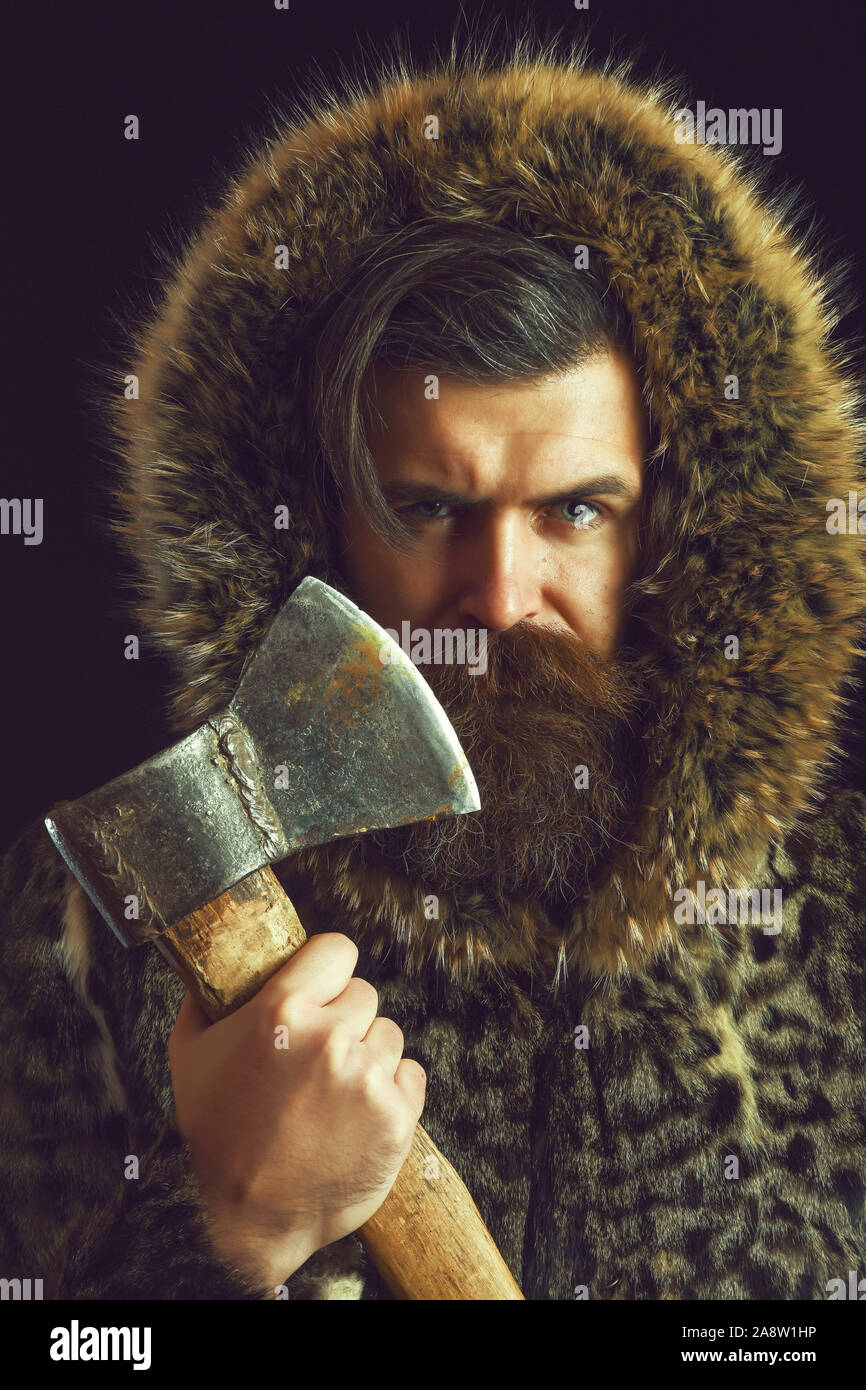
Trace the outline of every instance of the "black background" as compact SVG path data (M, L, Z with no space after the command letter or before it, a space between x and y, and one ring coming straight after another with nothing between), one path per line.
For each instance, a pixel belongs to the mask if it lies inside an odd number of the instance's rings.
M0 537L2 591L3 787L0 846L60 798L80 796L158 750L167 740L163 717L166 671L154 656L124 661L124 565L102 527L99 485L106 450L95 402L95 367L119 352L118 330L134 306L147 306L160 266L159 253L195 227L203 204L242 158L244 146L271 127L271 103L281 105L317 73L326 81L343 65L368 62L397 36L421 62L448 43L461 6L444 0L426 6L374 3L336 8L325 0L292 0L289 12L274 10L272 0L221 3L174 0L170 3L43 5L4 19L4 126L6 362L2 496L44 498L45 534L41 546L24 546L22 537ZM592 0L590 11L575 11L571 0L534 5L464 2L463 21L504 34L527 18L542 32L590 33L594 57L603 57L610 47L637 55L639 75L661 69L684 80L690 104L783 108L783 150L772 162L775 182L799 183L816 214L813 236L825 256L852 258L855 298L841 331L859 346L863 325L863 19L860 5L731 0L711 6ZM863 744L852 727L841 774L854 784L866 782ZM141 117L141 140L123 139L123 117L132 111Z

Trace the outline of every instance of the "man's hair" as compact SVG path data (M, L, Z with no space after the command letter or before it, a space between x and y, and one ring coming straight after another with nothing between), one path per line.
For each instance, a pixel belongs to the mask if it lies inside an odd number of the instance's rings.
M337 496L352 495L383 539L403 550L411 533L385 501L363 426L363 377L370 367L381 365L425 375L450 376L481 384L563 374L611 347L632 348L631 321L611 288L588 269L575 269L572 250L498 226L427 219L373 238L316 313L313 321L308 424L319 449L318 470L321 492L329 516L335 487Z

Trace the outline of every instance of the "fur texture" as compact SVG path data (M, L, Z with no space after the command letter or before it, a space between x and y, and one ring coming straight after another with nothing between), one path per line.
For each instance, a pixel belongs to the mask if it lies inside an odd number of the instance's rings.
M629 309L646 363L646 398L660 439L657 464L669 493L672 520L648 565L637 613L648 643L664 655L649 677L656 724L646 737L651 773L630 844L610 861L607 882L568 927L564 965L605 975L631 969L660 949L677 949L669 913L672 891L686 882L748 884L768 836L790 829L819 787L866 597L866 562L858 535L827 536L825 501L863 486L860 396L827 341L835 316L828 277L790 228L794 197L760 197L756 179L724 147L676 143L672 91L625 82L623 73L530 57L520 44L510 66L487 72L479 54L413 78L400 66L365 92L354 89L317 105L253 156L172 273L159 314L138 334L132 368L140 379L140 400L118 401L114 422L123 458L119 530L142 572L141 625L178 659L172 725L179 736L222 707L278 605L308 572L339 586L305 460L305 429L297 382L307 317L369 233L429 215L502 223L562 248L586 243ZM481 910L428 922L417 891L400 911L398 934L410 969L437 953L446 967L464 975L501 948ZM288 532L273 529L273 507L288 504L294 524ZM727 375L739 376L740 400L725 401ZM424 138L425 116L439 116L439 140ZM289 270L273 267L277 245L290 248ZM740 638L739 660L725 657L726 635ZM550 944L540 941L540 961L550 967Z
M177 662L170 723L178 737L223 707L277 608L306 573L339 585L307 468L298 368L306 319L368 233L426 215L502 223L569 249L586 242L629 309L647 364L646 397L660 438L656 466L671 498L670 522L642 583L638 613L654 660L649 762L640 820L588 907L564 924L517 895L503 912L482 897L441 902L439 920L426 919L420 887L338 843L297 856L280 870L308 931L343 929L360 944L357 974L371 980L429 1078L424 1125L461 1174L528 1299L574 1298L825 1298L828 1279L866 1272L866 963L864 797L830 786L836 726L866 598L866 566L858 537L827 535L825 501L862 486L860 398L840 351L830 345L836 283L795 231L794 196L772 197L746 162L719 148L675 143L673 88L518 43L511 61L491 67L481 46L417 73L404 61L281 118L273 141L256 149L166 277L161 305L136 336L130 361L141 395L116 407L118 530L140 566L139 622ZM106 928L65 872L39 822L4 861L0 1062L10 1118L0 1151L5 1273L47 1277L55 1297L266 1297L214 1260L176 1131L166 1045L184 990L157 952L92 944ZM778 937L755 926L675 926L671 893L696 882L783 888L785 921ZM288 1282L292 1298L387 1298L389 1294L353 1236L317 1254ZM139 1182L122 1178L125 1154L142 1155ZM274 530L273 507L290 507L292 530ZM725 401L725 376L739 376L740 400ZM276 245L290 247L290 270L274 269ZM740 660L725 659L726 635L740 636ZM439 116L439 140L423 138L427 115Z

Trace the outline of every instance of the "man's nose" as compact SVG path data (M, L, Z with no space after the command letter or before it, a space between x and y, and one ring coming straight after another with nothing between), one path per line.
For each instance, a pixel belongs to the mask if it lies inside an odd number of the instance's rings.
M472 533L462 538L459 556L457 609L466 627L482 627L492 630L504 630L522 621L536 617L541 606L539 557L533 544L534 538L525 518L515 511L489 516L473 528Z

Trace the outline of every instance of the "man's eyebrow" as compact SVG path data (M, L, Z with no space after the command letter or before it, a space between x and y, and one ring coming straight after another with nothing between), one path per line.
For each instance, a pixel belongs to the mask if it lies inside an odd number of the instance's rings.
M635 502L639 500L640 490L616 473L607 473L575 482L570 486L542 496L528 499L529 505L538 506L547 506L575 498L608 495ZM382 491L388 501L394 503L418 501L436 501L449 505L479 505L484 499L473 498L464 494L441 488L432 483L396 482L382 484Z

